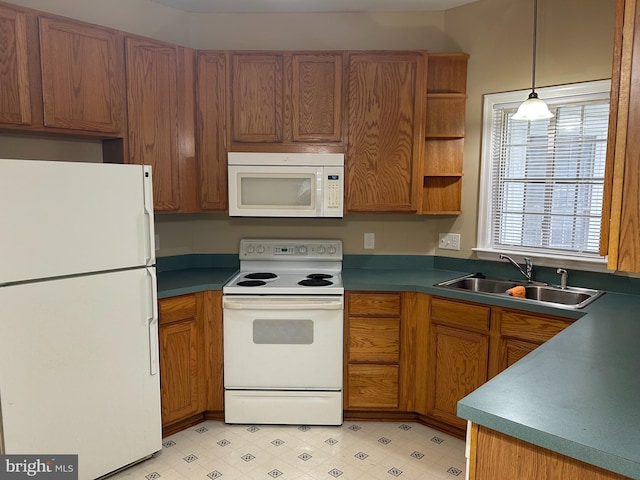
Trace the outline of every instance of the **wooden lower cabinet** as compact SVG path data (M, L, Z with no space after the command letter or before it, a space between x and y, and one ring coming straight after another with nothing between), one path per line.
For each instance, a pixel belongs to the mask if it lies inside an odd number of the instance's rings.
M629 478L601 468L515 438L474 424L470 438L470 457L469 480L524 479L549 480L563 479L568 480L620 480Z
M510 366L569 326L574 321L563 317L553 316L495 307L491 310L497 344L493 349L489 367L490 378Z
M367 410L375 412L385 411L396 412L413 411L414 361L415 336L412 317L408 313L411 303L407 294L398 292L347 292L346 297L345 326L345 370L344 407L347 412Z
M490 307L434 297L431 302L427 382L427 395L426 414L449 425L463 429L466 425L466 421L456 415L458 401L487 381L489 354Z
M222 369L222 331L220 293L209 291L163 299L159 300L159 340L162 418L163 432L168 434L201 421L207 412L223 412Z

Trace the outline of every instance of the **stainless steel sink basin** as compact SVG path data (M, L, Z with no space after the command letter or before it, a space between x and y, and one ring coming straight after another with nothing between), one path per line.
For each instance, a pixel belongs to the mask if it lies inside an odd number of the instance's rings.
M564 289L548 286L527 286L525 289L525 298L528 299L542 302L558 304L570 306L573 308L581 308L595 300L606 292L601 291L574 287L567 287Z
M487 293L504 293L509 289L515 286L523 284L514 282L487 278L463 277L440 283L436 286L443 286L451 288L462 289L476 292Z
M592 302L604 294L604 291L574 287L563 288L542 284L533 284L490 278L479 278L472 275L437 283L436 286L470 291L478 293L494 295L509 296L506 290L519 285L525 287L525 297L520 300L548 304L561 308L580 309Z

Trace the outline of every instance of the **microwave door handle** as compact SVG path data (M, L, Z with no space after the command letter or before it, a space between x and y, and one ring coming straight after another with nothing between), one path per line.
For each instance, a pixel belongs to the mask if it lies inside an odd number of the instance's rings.
M323 184L324 178L323 168L319 167L316 172L316 216L320 217L324 216L324 197Z

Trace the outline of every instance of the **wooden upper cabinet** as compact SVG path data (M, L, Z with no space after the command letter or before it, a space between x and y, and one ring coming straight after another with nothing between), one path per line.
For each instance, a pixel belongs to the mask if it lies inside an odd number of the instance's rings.
M294 54L285 60L292 65L291 74L286 77L291 79L291 88L292 116L291 141L296 142L342 142L342 92L343 70L342 54ZM288 135L288 128L284 135Z
M128 37L126 43L127 92L128 116L128 137L129 163L152 165L154 208L161 211L174 211L180 208L178 134L178 98L177 94L178 72L178 47L147 39Z
M640 272L640 211L637 207L640 203L640 165L638 161L640 154L640 137L636 134L640 128L640 106L637 100L640 96L640 8L635 0L617 0L611 94L611 104L607 153L601 241L601 255L608 255L608 268L614 270Z
M230 145L232 150L275 151L284 149L290 151L316 151L322 145L324 150L342 151L343 84L343 52L232 52L230 56Z
M257 143L266 142L277 143L282 141L283 101L283 56L279 54L232 54L231 59L231 138L233 142L248 143Z
M346 162L346 212L397 212L416 213L421 206L422 174L422 156L424 141L424 110L426 91L426 56L421 52L349 53L348 68L348 146Z
M117 31L73 21L41 16L39 22L45 126L79 130L90 130L108 133L117 133L121 131L124 108L122 85L124 74L121 63L122 34Z
M26 16L23 11L0 5L0 41L2 45L0 52L0 106L0 122L4 123L29 125L32 121L31 112L31 98L28 65Z
M200 208L204 210L217 211L225 211L227 207L227 170L225 132L225 98L227 69L226 54L219 52L198 52L197 58L196 95L196 139L200 186Z

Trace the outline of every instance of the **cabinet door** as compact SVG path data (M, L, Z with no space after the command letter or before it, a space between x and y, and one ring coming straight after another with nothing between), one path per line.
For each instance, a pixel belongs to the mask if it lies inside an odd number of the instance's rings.
M0 122L6 123L27 125L31 123L31 103L27 48L27 30L25 13L5 6L0 6L0 40L2 44L0 51L0 104Z
M636 99L640 97L640 7L635 0L617 0L611 98L611 108L608 137L607 158L600 255L608 255L608 269L636 272L640 271L640 215L638 207L640 200L640 166L637 160L640 154L640 138L637 134L640 124L640 107Z
M358 53L350 54L348 68L348 148L346 162L346 208L348 212L417 212L421 202L422 178L422 155L424 140L424 107L426 91L426 60L421 53Z
M231 136L232 142L247 143L282 143L283 121L283 56L279 54L234 54L231 58Z
M497 350L497 356L491 356L490 376L494 376L511 365L566 328L571 324L573 320L557 317L535 314L529 312L498 308L494 308L494 314L500 329L500 338Z
M291 86L286 89L291 91L292 112L291 141L296 142L342 142L342 73L343 63L341 54L293 54L291 59L292 65Z
M488 352L489 342L488 335L445 326L433 323L430 335L429 371L428 411L430 415L455 427L464 428L467 421L456 416L457 402L462 398L487 381Z
M134 38L126 38L126 51L129 159L130 163L152 165L154 206L156 210L165 211L178 210L180 206L179 187L178 143L178 118L177 77L178 73L177 47L150 40Z
M217 52L202 52L197 55L197 86L196 90L197 100L197 120L196 129L197 151L200 181L200 208L204 210L223 211L227 209L227 167L225 133L225 125L224 121L226 112L225 101L227 62L225 54Z
M162 419L163 426L198 413L200 409L199 391L200 377L198 367L198 353L200 349L200 340L195 294L161 300L159 305L160 315L159 340L160 346L161 389Z
M108 29L76 22L45 17L40 17L39 22L45 126L110 133L117 133L121 131L124 108L124 100L122 90L123 72L119 53L122 47L122 38L120 33Z

